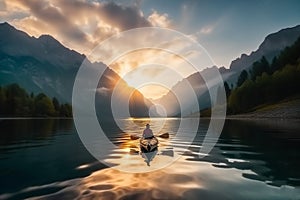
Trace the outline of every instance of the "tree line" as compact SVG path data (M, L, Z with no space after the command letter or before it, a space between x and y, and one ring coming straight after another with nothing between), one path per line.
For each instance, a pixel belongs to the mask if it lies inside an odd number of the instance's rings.
M0 116L9 117L72 117L72 109L71 105L66 103L62 104L54 97L52 99L43 93L40 93L36 95L34 93L28 94L26 90L22 88L17 84L11 84L6 86L0 86Z
M291 46L284 49L278 56L274 57L270 64L264 56L259 60L253 63L249 71L245 70L242 71L239 76L235 88L230 88L226 81L224 84L225 89L228 100L228 113L234 114L252 111L256 107L262 104L273 103L284 99L291 96L300 95L300 89L300 36L297 41Z

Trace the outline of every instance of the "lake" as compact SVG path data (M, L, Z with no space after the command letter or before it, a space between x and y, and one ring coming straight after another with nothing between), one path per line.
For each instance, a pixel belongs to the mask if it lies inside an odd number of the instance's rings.
M130 140L130 133L139 134L149 119L138 119L133 122L141 129L133 129L126 125L128 120L121 121L127 130L121 131L112 123L105 123L105 132L117 148L108 155L105 161L113 166L117 166L125 163L126 169L122 171L107 167L92 156L86 149L79 138L72 120L68 119L0 119L0 199L22 199L26 198L57 199L72 199L76 198L93 199L198 199L270 199L274 200L291 199L300 199L300 130L299 121L295 120L226 120L223 131L214 148L208 155L199 157L199 151L209 123L209 120L201 120L196 136L191 145L183 140L173 140L179 125L180 119L172 118L165 121L161 132L167 132L171 135L169 139L159 138L159 148L150 154L140 153L138 140ZM153 132L161 121L155 120L151 122ZM162 163L176 157L175 161L162 167ZM132 173L123 171L148 171L144 173Z

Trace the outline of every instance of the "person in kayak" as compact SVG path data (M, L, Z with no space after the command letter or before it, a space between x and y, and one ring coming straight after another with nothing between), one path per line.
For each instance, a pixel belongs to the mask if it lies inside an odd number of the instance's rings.
M148 124L146 124L146 127L144 131L143 132L143 138L148 139L150 139L154 137L152 130L150 129L150 125Z

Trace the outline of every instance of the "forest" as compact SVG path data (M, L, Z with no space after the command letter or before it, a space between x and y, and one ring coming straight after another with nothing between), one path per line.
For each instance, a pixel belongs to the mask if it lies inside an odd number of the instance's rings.
M300 93L299 84L300 86L300 36L297 41L291 46L284 49L278 56L274 57L270 64L264 56L259 60L253 63L248 71L244 70L239 75L235 88L230 88L226 81L224 84L228 100L228 114L235 114L253 111L258 106L264 104L275 103L281 100L291 97L297 97Z
M62 104L54 97L52 99L43 93L40 93L36 95L33 93L29 94L22 88L17 84L12 84L4 86L0 86L0 116L3 117L72 117L72 109L71 105L66 103Z
M259 60L253 63L249 70L243 70L240 74L235 85L230 88L227 82L224 83L228 103L227 114L236 114L250 112L256 109L258 106L273 103L292 97L299 98L300 94L300 36L297 41L291 46L287 47L269 63L267 59L264 56ZM34 93L28 94L28 92L17 84L11 84L4 86L0 86L0 117L72 117L72 108L70 104L66 103L60 103L54 96L52 99L43 93L40 93L36 95Z

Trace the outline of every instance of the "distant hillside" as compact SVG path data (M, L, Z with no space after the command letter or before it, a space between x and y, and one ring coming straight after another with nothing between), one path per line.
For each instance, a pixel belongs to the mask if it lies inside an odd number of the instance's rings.
M26 91L35 93L35 94L43 92L50 97L57 97L59 101L71 103L73 86L76 74L81 64L85 58L85 56L65 47L51 36L47 35L43 35L38 38L32 37L23 32L16 29L7 23L2 23L0 26L0 85L4 85L16 83L25 89ZM117 74L102 63L94 63L95 67L108 68L99 82L99 88L104 87L107 93L104 94L98 91L96 100L97 110L105 115L111 116L110 105L110 96L115 84L120 78ZM144 99L143 95L136 90L131 100L135 102L130 108L133 115L144 116L148 115L148 107L145 103L152 104ZM124 91L126 91L123 97L130 95L133 89L124 82Z
M85 56L65 47L52 37L48 35L44 35L37 38L29 36L25 33L16 29L7 23L2 23L0 26L0 85L4 85L16 83L26 89L26 91L37 93L43 92L50 97L57 97L60 102L71 102L72 90L76 74ZM300 25L295 27L284 29L276 33L268 35L258 49L249 55L242 54L241 58L232 61L230 69L220 68L219 70L223 78L227 82L229 86L236 84L239 75L242 70L250 68L252 64L263 56L269 61L286 47L295 42L300 35ZM204 109L210 106L210 98L205 84L200 74L196 73L184 79L175 85L170 92L154 102L162 104L166 109L169 116L189 115L195 111L196 106L187 98L186 84L189 84L195 92L200 109ZM104 115L111 115L110 104L110 98L116 82L120 80L124 89L119 97L121 102L129 95L133 94L130 102L130 111L133 116L147 116L149 106L151 106L151 102L145 99L141 93L133 88L129 87L113 70L107 68L99 83L96 98L96 104L99 113L104 113ZM180 105L174 94L178 95L185 101ZM95 67L108 67L101 63L94 63ZM216 69L213 67L205 70L199 73L205 73Z
M292 96L300 95L300 87L299 89L300 81L300 36L297 41L292 46L288 47L273 59L272 63L270 63L263 57L258 61L254 62L249 71L243 70L238 79L238 86L231 91L228 91L228 111L233 114L249 112L255 110L257 106L267 104L274 103Z
M239 72L250 67L251 67L252 63L258 60L263 56L265 56L268 61L271 62L274 57L275 56L279 54L285 47L290 46L297 40L300 35L300 25L290 28L283 29L275 33L269 34L259 46L259 48L255 51L249 54L251 55L242 54L241 57L236 59L232 61L230 65L230 69Z
M17 84L10 84L12 85L0 86L0 117L72 117L72 108L70 104L61 104L55 97L51 99L49 97L42 93L35 95L32 93L30 94L22 88Z
M163 105L167 112L169 116L177 116L181 115L185 116L197 111L197 105L201 109L206 108L210 103L210 97L205 82L200 74L201 73L194 73L176 84L176 85L172 87L170 91L159 99L154 102L158 103ZM191 98L188 90L186 89L191 87L196 95L197 100L199 105L192 104ZM178 99L182 100L180 105ZM182 110L185 112L181 113L181 111ZM206 69L209 70L211 69Z
M231 84L235 84L237 80L238 76L242 70L246 69L246 70L250 68L253 63L258 60L263 56L267 59L268 62L272 62L272 59L280 53L285 47L290 46L297 40L300 35L300 25L296 25L298 26L283 29L275 33L269 34L259 46L258 49L250 53L249 55L245 54L241 54L241 57L236 59L231 62L229 69L221 68L220 71L222 74L224 80Z
M71 102L71 90L76 73L83 60L85 59L85 56L66 48L52 37L48 35L44 35L38 38L30 37L25 33L16 29L7 23L0 24L0 85L4 85L13 83L17 83L28 91L36 93L43 92L50 96L56 96L60 101Z
M252 66L254 62L260 60L264 56L269 62L282 51L287 47L292 45L297 39L300 35L300 25L290 28L283 29L275 33L268 35L263 42L256 51L252 52L250 55L242 54L243 55L232 62L229 70L223 67L219 68L219 70L224 80L230 88L232 86L236 87L236 83L241 71L245 70L249 70ZM174 92L179 93L186 87L184 85L187 80L191 84L197 95L199 104L200 110L210 107L210 103L209 96L206 86L202 78L199 73L195 73L186 78L175 85L170 92L158 100L156 100L167 108L172 107L172 109L170 108L168 113L171 115L180 115L180 109L179 104L173 94ZM188 115L194 112L194 105L186 108L187 112L183 115ZM202 73L206 71L212 70L213 66L212 68L205 69Z

